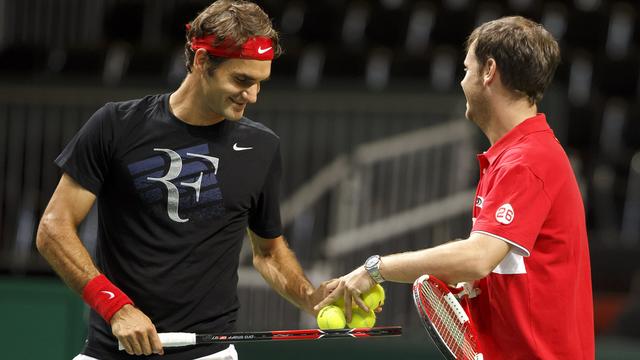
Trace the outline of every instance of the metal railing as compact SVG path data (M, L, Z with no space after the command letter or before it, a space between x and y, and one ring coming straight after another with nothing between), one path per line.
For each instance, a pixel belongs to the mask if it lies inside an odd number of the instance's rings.
M473 202L474 163L473 128L466 120L456 120L362 144L349 153L342 154L319 171L283 203L283 220L294 228L292 241L299 257L301 250L313 253L306 273L315 284L343 274L361 264L367 254L400 252L445 242L468 233L471 224L469 212ZM247 266L240 269L241 291L251 293L251 297L266 300L252 302L252 310L261 313L272 311L274 306L281 308L285 302L269 290L256 271ZM392 308L380 315L381 323L403 323L414 316L407 291L400 285L388 290L388 298ZM288 323L289 326L314 326L311 317L300 315L300 324ZM311 224L318 226L317 218L324 219L325 232L313 231ZM329 208L329 215L325 217L317 214ZM261 323L254 318L251 323L255 325ZM245 247L245 257L250 251Z

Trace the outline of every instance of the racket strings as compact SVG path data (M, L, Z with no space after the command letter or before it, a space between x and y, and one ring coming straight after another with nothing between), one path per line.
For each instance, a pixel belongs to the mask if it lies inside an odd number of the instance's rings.
M432 321L438 330L439 329L444 341L454 350L454 353L458 353L464 347L464 329L461 329L461 325L458 321L454 311L450 308L449 304L444 301L442 293L436 294L435 291L430 287L423 287L423 294L427 299L427 303L432 306Z
M421 284L420 288L422 296L427 301L420 301L425 314L432 314L429 317L443 340L452 351L456 357L460 357L461 354L464 359L474 359L476 352L473 347L468 338L468 324L460 321L451 305L445 301L444 295L441 291L430 284Z

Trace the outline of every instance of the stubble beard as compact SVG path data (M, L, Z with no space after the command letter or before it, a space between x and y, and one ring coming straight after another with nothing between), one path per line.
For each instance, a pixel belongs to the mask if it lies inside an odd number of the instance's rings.
M485 100L480 95L476 95L472 97L467 97L467 106L465 114L465 117L477 126L482 130L485 130L489 121L489 115Z

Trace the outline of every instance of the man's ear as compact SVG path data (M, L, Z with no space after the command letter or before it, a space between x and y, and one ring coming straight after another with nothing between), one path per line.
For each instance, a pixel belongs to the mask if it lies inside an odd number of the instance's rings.
M490 85L497 77L497 64L496 62L493 58L489 58L485 63L482 73L483 84L486 86L486 85Z
M193 66L198 72L202 73L206 72L207 69L209 65L207 53L205 49L199 49L195 52L194 57Z

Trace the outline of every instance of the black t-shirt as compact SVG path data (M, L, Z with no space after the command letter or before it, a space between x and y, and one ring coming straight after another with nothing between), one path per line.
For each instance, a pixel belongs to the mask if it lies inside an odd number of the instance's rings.
M106 104L93 115L57 158L56 163L82 186L97 196L99 223L96 257L97 266L117 286L122 289L153 322L159 332L224 332L233 330L239 306L237 295L237 271L240 251L246 227L265 238L274 238L282 234L279 210L279 187L281 172L279 139L269 128L245 118L238 121L225 120L212 126L193 126L180 121L169 110L167 93L130 101ZM109 325L92 310L84 354L102 359L130 359L125 352L117 350L117 343ZM164 360L197 358L224 349L226 344L194 347L165 349Z

